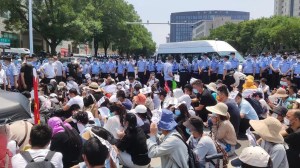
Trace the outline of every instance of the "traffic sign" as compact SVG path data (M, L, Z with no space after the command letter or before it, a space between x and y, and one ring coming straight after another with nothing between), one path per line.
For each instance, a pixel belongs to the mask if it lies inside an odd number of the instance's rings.
M0 46L10 46L10 41L11 43L10 39L6 38L0 38Z

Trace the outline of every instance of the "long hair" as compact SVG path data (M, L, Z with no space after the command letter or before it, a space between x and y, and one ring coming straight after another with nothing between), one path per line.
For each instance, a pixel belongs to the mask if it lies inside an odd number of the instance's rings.
M126 113L126 109L123 105L115 103L111 106L110 107L111 112L115 112L115 114L119 116L121 125L122 125L123 128L124 126L124 118L127 112Z
M131 113L127 113L125 117L125 121L129 122L128 123L128 125L127 130L131 132L136 131L137 125L137 119L135 115Z

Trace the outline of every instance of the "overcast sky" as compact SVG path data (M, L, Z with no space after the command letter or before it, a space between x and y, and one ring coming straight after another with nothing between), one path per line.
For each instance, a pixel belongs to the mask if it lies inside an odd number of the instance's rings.
M250 18L253 19L263 17L268 17L273 15L274 7L274 0L126 0L130 3L134 5L135 9L138 13L143 21L145 22L149 19L149 22L163 22L167 23L170 19L170 14L174 12L192 11L207 10L230 10L243 11L250 12ZM170 25L145 25L152 34L154 40L157 44L165 43L167 35L170 33Z

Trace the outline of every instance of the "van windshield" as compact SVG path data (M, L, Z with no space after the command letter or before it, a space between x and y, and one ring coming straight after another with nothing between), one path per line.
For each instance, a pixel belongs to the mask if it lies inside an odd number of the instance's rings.
M239 52L235 52L236 57L240 62L244 62L245 59L244 58ZM222 51L218 52L219 55L223 57L223 56L228 55L230 56L230 53L232 52L228 51Z

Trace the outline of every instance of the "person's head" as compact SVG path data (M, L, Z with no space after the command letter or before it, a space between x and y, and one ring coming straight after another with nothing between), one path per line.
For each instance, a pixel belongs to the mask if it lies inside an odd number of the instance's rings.
M48 57L48 61L50 65L51 64L53 63L53 57Z
M53 56L53 59L54 61L58 61L58 57L57 56Z
M217 95L218 101L223 102L227 100L229 95L229 93L226 85L220 85L222 86L218 87L217 91Z
M277 106L279 107L276 107L272 110L273 114L272 112L272 117L273 117L277 119L282 123L284 122L284 119L288 111L288 110L287 108L282 106Z
M52 132L51 128L47 125L34 125L31 130L30 134L30 138L29 142L33 149L35 148L38 149L42 149L46 148L49 144L52 136Z
M123 126L124 121L124 117L126 114L126 109L123 105L115 103L114 103L109 107L110 111L111 112L115 115L118 115L119 116L121 125Z
M193 91L195 93L202 93L203 91L203 84L201 80L199 79L197 80L192 83Z
M300 128L300 110L298 109L292 109L294 110L289 110L286 115L286 117L289 122L288 124L293 128L296 129Z
M167 61L171 63L172 61L173 63L173 56L169 55L167 59L169 60Z
M229 56L227 55L225 56L224 57L224 62L228 61L229 60Z
M254 83L254 84L257 88L260 84L260 81L259 80L255 80Z
M177 124L175 120L174 119L173 115L174 115L172 111L165 109L163 109L162 112L161 118L159 122L158 123L158 129L159 127L162 131L162 134L166 135L170 132L176 128Z
M183 103L181 103L175 106L175 115L179 116L177 117L185 118L189 118L190 116L189 112L188 111L187 105Z
M187 83L184 87L184 93L188 95L192 95L193 91L193 89L192 85L188 84Z
M75 88L71 88L69 91L69 95L71 99L72 98L78 95L78 93L76 89Z
M255 92L257 93L253 93L252 97L259 101L259 100L263 98L263 94L260 92Z
M211 117L213 124L218 124L218 123L223 121L228 120L228 106L225 104L221 102L219 103L214 106L210 106L206 107L207 110L212 113L211 116Z
M133 97L133 100L136 105L145 105L146 103L146 99L147 99L145 95L140 93L138 95Z
M266 84L267 80L266 78L262 78L260 81L261 85L265 86L264 85Z
M193 136L194 138L198 138L202 136L203 134L203 130L204 126L203 122L201 118L197 116L192 116L194 117L191 117L186 121L182 124L189 130L186 132L190 132Z
M122 102L126 97L126 95L124 91L122 90L118 90L117 93L116 98L117 96L118 100Z
M76 120L78 121L76 122L83 124L84 125L88 124L89 120L88 113L83 111L79 111L79 112L75 114L73 118Z
M290 96L297 93L298 92L297 87L297 85L293 84L291 84L288 88L288 92Z
M97 166L104 166L105 162L105 161L109 156L109 152L108 148L104 145L102 144L100 140L94 137L92 137L84 143L83 149L83 153L82 155L85 162L88 168L91 168Z
M13 58L9 57L5 57L4 60L4 64L7 65L11 64L11 59Z
M235 58L235 52L231 52L230 54L231 58Z
M125 117L124 123L124 127L129 130L135 130L137 126L137 120L136 116L132 113L127 113Z
M287 84L289 87L292 83L292 80L290 76L287 76L286 79Z
M129 82L132 83L135 81L135 78L131 76L129 77L128 78Z
M80 111L81 107L77 104L74 104L70 106L69 111L73 114L71 115L75 114Z
M164 101L167 95L167 92L164 90L163 90L158 93L159 97L160 100L163 101Z
M241 103L242 99L242 94L240 93L238 93L235 98L236 103L239 105Z

